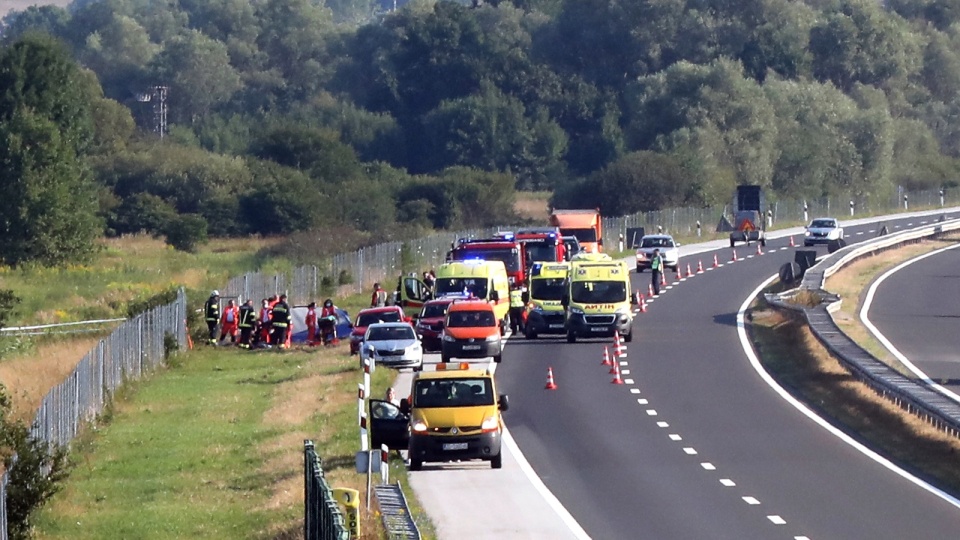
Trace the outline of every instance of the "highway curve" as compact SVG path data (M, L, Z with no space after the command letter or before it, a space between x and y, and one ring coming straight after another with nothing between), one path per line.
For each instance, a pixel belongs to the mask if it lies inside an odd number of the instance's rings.
M592 538L689 539L853 539L956 538L960 529L960 507L901 476L839 439L787 403L750 365L737 334L736 313L746 298L794 255L785 238L769 242L766 254L743 259L756 248L737 247L741 260L690 278L662 294L636 321L623 375L628 384L615 386L601 360L603 341L568 344L559 339L526 340L513 337L497 372L500 390L510 393L511 407L504 417L514 439L540 478ZM731 260L730 248L685 257L680 262L710 266L715 252L722 264ZM876 235L874 225L846 228L848 242ZM559 390L543 389L548 365L553 368ZM890 230L932 218L886 220ZM645 292L650 273L634 277L634 284Z
M907 261L879 277L866 313L870 322L893 347L892 352L907 364L914 367L918 376L928 378L948 391L955 399L960 393L960 249L958 243L920 258Z

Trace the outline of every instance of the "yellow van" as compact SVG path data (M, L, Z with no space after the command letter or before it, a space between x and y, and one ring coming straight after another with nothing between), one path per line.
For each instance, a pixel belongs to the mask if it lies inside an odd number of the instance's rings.
M610 337L617 331L628 342L632 340L633 305L636 301L632 294L628 267L624 261L612 261L575 260L571 262L567 289L561 301L566 312L565 327L568 342L574 343L578 337Z
M501 335L509 326L509 281L505 267L502 261L469 260L446 263L437 268L434 292L435 298L450 297L460 297L475 298L488 301L493 305L495 314L500 325Z
M567 287L567 282L570 264L565 262L538 263L532 266L529 277L529 287L524 299L526 303L526 321L524 325L524 334L527 339L535 339L540 334L565 334L565 312L561 302Z
M401 401L400 411L409 414L410 436L408 446L410 470L419 470L424 462L439 462L474 459L490 461L492 468L498 469L502 467L501 445L503 426L500 412L508 409L508 396L497 394L493 375L487 370L467 369L467 363L460 366L442 364L437 367L437 371L416 373L413 380L411 397Z

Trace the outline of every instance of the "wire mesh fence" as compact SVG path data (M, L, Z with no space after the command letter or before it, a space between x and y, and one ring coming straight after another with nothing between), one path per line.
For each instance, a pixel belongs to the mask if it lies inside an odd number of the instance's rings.
M345 540L350 537L350 533L331 489L325 478L319 455L316 453L313 441L308 440L304 442L304 484L305 490L304 505L304 540Z
M168 354L187 345L186 317L187 299L182 288L173 303L151 309L123 323L84 357L69 376L44 397L31 428L31 437L57 447L67 446L76 436L84 423L94 419L104 408L113 392L127 380L139 379L162 363ZM0 481L0 540L7 540L6 487L9 479L7 470Z

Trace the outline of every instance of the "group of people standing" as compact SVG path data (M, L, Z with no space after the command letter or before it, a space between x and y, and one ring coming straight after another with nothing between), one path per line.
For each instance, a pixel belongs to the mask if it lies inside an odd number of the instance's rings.
M274 344L284 349L289 346L291 325L290 308L285 294L264 299L259 314L255 309L251 299L238 306L232 298L221 311L219 291L213 290L205 305L204 311L209 333L209 343L215 345L224 342L228 337L231 343L246 349Z

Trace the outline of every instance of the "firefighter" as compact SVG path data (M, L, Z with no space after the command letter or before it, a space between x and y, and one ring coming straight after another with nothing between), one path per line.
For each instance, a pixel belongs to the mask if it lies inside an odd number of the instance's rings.
M232 344L236 342L239 317L238 307L236 305L235 300L229 300L228 304L223 311L221 319L221 332L219 341L222 343L228 335Z
M387 305L387 292L381 287L379 283L375 283L373 293L371 299L371 303L370 307L383 307Z
M308 305L308 309L305 318L305 322L307 329L307 344L311 346L315 345L317 330L317 322L316 303L312 302Z
M287 303L287 298L286 294L281 294L278 300L274 305L271 314L271 323L272 331L271 342L275 344L281 349L286 348L287 342L287 334L290 324L290 309Z
M331 299L325 300L319 316L320 337L324 345L337 345L339 340L336 334L336 321L337 317L336 308Z
M216 344L217 328L220 321L220 295L218 290L213 290L205 305L205 319L207 323L209 332L208 337L210 344Z
M251 337L257 322L257 314L254 308L252 300L247 300L239 309L238 323L240 334L239 347L246 349L251 349Z
M523 331L523 315L524 309L523 294L524 290L520 287L517 287L510 290L510 303L509 314L511 329L511 331L515 334Z

